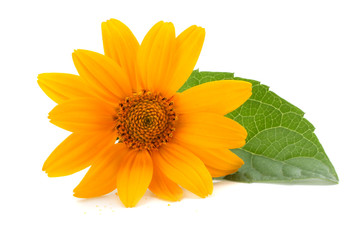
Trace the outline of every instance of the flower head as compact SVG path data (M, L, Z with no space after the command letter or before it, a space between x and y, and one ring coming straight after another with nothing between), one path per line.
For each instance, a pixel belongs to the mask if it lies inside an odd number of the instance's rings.
M247 133L237 122L223 116L247 100L251 94L251 84L243 81L227 80L205 83L180 93L176 93L191 74L201 51L205 35L204 28L191 26L176 37L173 24L162 22L155 24L147 34L140 45L127 26L115 19L102 23L102 32L105 55L85 50L76 50L73 54L73 60L79 75L56 73L45 73L38 76L38 84L46 94L58 104L49 114L50 122L73 133L53 151L44 164L43 169L51 177L66 176L91 166L81 183L74 189L74 196L82 198L96 197L109 193L117 188L119 198L126 207L134 207L148 188L159 197L172 201L180 200L182 193L182 187L201 197L205 197L211 194L213 190L212 178L234 173L244 162L228 149L243 147Z

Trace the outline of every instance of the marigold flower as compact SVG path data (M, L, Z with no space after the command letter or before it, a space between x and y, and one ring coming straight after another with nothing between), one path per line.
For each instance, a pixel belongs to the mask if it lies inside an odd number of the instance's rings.
M176 93L191 74L201 51L206 31L202 27L191 26L176 37L173 23L159 22L153 26L140 45L127 26L114 18L102 23L102 33L105 55L85 50L76 50L73 54L73 60L79 75L56 73L45 73L38 76L38 84L46 94L58 104L49 114L50 122L73 133L53 151L44 164L43 169L50 177L66 176L91 166L82 181L74 190L74 196L81 198L97 197L109 193L117 188L119 198L126 207L134 207L148 188L159 197L171 201L179 200L182 196L182 187L201 197L205 197L211 194L213 190L212 178L234 173L244 162L228 149L243 147L247 134L246 130L236 122L224 116L245 102L251 94L251 84L243 81L229 80L218 81L202 84L180 93Z

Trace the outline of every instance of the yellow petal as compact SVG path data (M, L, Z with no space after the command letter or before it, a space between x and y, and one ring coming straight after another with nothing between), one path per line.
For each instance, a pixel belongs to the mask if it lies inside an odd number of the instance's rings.
M81 198L89 198L94 197L101 196L113 191L116 187L117 179L117 173L119 170L120 165L128 151L124 144L115 144L106 148L98 154L97 159L93 162L91 167L85 176L80 183L74 190L74 196Z
M183 194L183 192L181 188L175 183L165 176L159 168L156 161L152 161L154 162L153 169L153 175L152 180L149 186L149 190L161 198L162 198L169 201L176 201L180 200Z
M38 75L38 83L40 87L46 94L50 98L57 103L61 103L67 100L75 98L85 97L89 97L92 95L88 92L84 83L79 76L71 74L59 73L44 73Z
M132 94L132 90L130 81L125 71L115 62L111 59L101 54L95 52L84 50L76 50L72 55L74 63L80 76L82 77L93 92L97 96L106 101L113 103L117 103L123 98Z
M106 131L110 131L114 128L115 124L114 120L116 112L114 108L110 105L98 99L94 98L81 98L77 99L69 100L63 103L56 106L49 114L50 122L57 126L69 131L76 132L83 132Z
M228 149L222 149L217 148L213 149L207 148L200 148L191 146L187 146L188 149L203 161L203 162L213 177L219 177L227 175L236 172L244 163L242 159Z
M187 149L174 143L169 143L157 151L153 152L153 159L159 167L162 172L172 181L188 190L197 195L201 197L205 197L211 194L213 190L212 178L202 161Z
M244 145L247 134L246 130L238 123L228 118L218 114L201 112L202 113L181 114L179 117L175 132L173 137L182 143L194 145L203 148L225 148L230 149L242 147Z
M174 99L176 109L180 113L205 112L211 112L220 114L224 115L234 110L244 103L252 94L252 87L251 83L243 81L231 80L223 80L219 81L215 81L202 84L191 88L177 95L175 101Z
M141 87L146 90L155 91L159 92L159 89L168 82L170 81L170 75L172 71L173 63L173 55L175 47L175 31L174 27L172 23L158 22L160 23L155 24L147 34L141 44L138 54L138 68L140 79Z
M139 43L131 31L126 25L119 21L115 19L111 19L107 21L102 23L102 31L103 43L105 55L111 58L123 68L127 74L130 80L131 84L133 90L136 91L136 75L135 71L136 63L137 52L139 47Z
M43 170L47 173L49 177L57 177L69 175L79 171L91 165L92 162L103 149L114 144L116 138L115 134L110 133L98 134L87 134L73 133L62 142L50 155L45 162L43 166Z
M200 54L203 44L205 36L205 32L204 28L198 27L194 25L190 27L184 31L176 38L176 42L175 53L173 61L174 68L171 76L168 83L163 90L162 93L165 97L171 97L185 82L188 78L192 72L195 66Z
M153 164L150 155L147 151L129 151L129 152L121 163L119 170L117 174L117 185L118 195L120 199L126 207L134 207L139 201L146 191L149 185L152 178L153 172Z

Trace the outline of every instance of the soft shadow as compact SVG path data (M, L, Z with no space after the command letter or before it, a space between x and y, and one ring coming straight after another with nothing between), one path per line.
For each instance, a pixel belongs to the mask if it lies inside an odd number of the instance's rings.
M255 184L268 184L287 185L303 185L320 186L324 186L337 185L338 183L330 181L328 181L320 179L299 179L301 180L282 181L278 181L260 182L253 182L254 185ZM252 183L242 182L234 181L226 179L221 180L219 179L215 181L223 181L232 182L243 183L252 184Z
M76 198L78 204L85 208L96 209L100 207L101 208L116 208L114 209L122 208L126 208L120 200L117 194L116 190L108 194L99 197L89 198ZM162 200L155 195L151 192L152 191L147 190L143 197L140 200L137 204L136 207L143 207L148 206L151 202L160 200Z
M242 182L238 182L226 180L221 180L223 179L219 180L220 179L216 180L213 180L214 189L215 188L217 187L218 188L220 187L232 185L237 183L241 183Z

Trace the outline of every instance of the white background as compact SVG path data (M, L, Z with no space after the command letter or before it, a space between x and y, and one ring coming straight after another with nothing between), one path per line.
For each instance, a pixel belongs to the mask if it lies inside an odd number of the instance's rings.
M362 28L363 18L361 1L309 1L184 1L127 1L43 1L0 1L0 73L1 149L0 182L1 186L0 239L142 239L274 239L362 239L362 166L362 89L363 43ZM174 22L177 33L194 24L203 26L207 33L204 47L196 67L203 71L233 71L238 76L258 80L272 88L270 89L306 112L306 118L315 125L317 135L340 176L340 184L323 186L315 185L251 184L228 182L216 183L213 195L204 200L186 192L183 201L171 203L158 199L149 191L134 209L125 209L114 193L95 199L83 200L72 197L72 191L84 175L84 171L68 177L58 178L49 178L41 170L43 162L51 152L69 133L48 123L47 114L55 105L40 89L36 83L37 75L44 72L59 72L76 73L70 56L74 49L87 49L103 53L100 23L110 18L117 18L129 26L140 42L150 27L159 20Z

